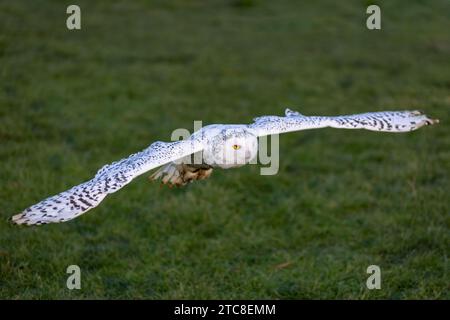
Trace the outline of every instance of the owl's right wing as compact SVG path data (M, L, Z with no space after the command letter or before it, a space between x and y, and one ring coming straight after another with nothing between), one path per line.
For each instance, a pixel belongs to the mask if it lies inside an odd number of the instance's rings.
M97 173L94 178L59 194L48 198L24 210L23 212L12 217L13 223L17 224L36 225L68 221L82 214L95 207L109 194L115 192L125 186L136 177L152 169L187 156L203 149L203 142L199 139L194 139L190 139L167 143L163 142L155 142L142 151L123 159L104 166Z

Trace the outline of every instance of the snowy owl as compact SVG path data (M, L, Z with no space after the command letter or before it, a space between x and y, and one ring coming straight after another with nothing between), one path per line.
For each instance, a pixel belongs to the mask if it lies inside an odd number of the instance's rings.
M430 119L420 111L393 111L377 112L340 116L306 116L286 108L285 116L264 116L255 118L253 123L249 124L230 125L216 124L206 126L195 132L187 139L174 142L155 142L142 151L123 159L104 166L97 172L94 178L59 194L48 198L26 209L21 213L12 217L12 221L16 224L35 225L63 222L73 219L95 207L109 194L117 191L129 183L136 177L154 168L161 167L151 175L150 179L161 179L164 184L181 186L193 181L205 179L211 175L213 168L231 168L240 166L248 163L257 156L258 144L258 137L302 130L328 127L350 129L363 129L375 131L394 132L407 132L415 130L425 125L437 124L438 120ZM194 155L200 155L200 161L191 161Z

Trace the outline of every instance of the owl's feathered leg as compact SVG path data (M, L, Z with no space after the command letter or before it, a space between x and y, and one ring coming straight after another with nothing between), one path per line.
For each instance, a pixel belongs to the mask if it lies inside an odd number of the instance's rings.
M212 173L212 167L205 165L194 165L180 164L170 163L160 168L152 174L149 178L151 180L156 180L161 179L161 184L166 184L170 187L175 186L183 186L195 180L203 180L209 177Z

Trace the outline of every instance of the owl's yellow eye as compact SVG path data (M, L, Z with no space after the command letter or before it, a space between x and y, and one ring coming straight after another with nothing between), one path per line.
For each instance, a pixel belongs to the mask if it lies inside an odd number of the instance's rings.
M241 146L236 144L235 144L231 147L235 150L237 150L241 148Z

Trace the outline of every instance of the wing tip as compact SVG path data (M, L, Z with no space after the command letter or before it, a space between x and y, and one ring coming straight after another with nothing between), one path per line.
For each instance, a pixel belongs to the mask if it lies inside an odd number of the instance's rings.
M438 119L433 119L426 116L426 125L432 125L439 124L440 122L440 120Z

